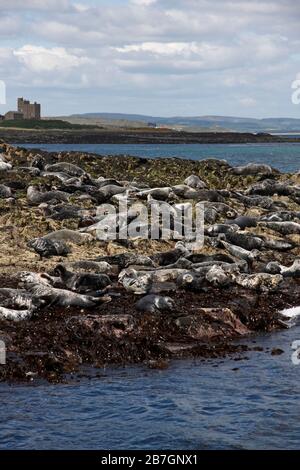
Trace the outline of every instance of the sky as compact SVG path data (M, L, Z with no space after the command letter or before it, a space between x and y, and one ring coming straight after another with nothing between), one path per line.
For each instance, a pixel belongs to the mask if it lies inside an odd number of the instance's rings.
M174 116L221 115L255 117L300 117L300 106L292 103L292 83L300 77L300 6L298 0L83 0L0 0L0 79L6 83L7 105L0 104L0 113L16 108L15 99L19 96L42 103L42 113L49 116L91 112L112 112L145 114L155 116Z

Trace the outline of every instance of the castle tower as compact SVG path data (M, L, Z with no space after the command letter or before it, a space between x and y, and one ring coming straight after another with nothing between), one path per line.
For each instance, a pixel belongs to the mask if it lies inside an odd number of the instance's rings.
M22 97L23 98L18 98L17 102L18 108L18 112L22 113L24 117L24 119L31 119L40 120L41 118L41 105L36 102L32 103L30 103L30 101L22 99L24 98Z

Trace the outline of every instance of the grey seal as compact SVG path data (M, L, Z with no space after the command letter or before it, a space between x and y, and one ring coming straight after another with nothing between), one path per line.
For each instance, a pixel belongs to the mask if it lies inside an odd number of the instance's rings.
M136 309L141 312L148 313L152 313L152 314L161 312L170 311L174 310L174 301L169 297L162 296L151 294L141 298L135 305Z
M111 285L111 281L109 277L105 274L83 273L74 273L66 269L63 265L59 264L54 270L54 274L60 277L62 283L66 288L79 293L85 293L98 291L106 288Z
M238 233L233 232L229 232L223 235L230 244L236 245L250 251L254 249L260 250L264 247L264 242L261 238L256 236L252 234L242 232Z
M255 227L257 226L257 222L255 218L247 216L240 216L238 217L230 220L226 220L225 223L228 224L238 225L240 229L244 230L245 228L250 227Z
M271 196L275 194L286 196L294 192L294 188L287 182L279 182L275 180L270 179L266 179L253 185L247 190L246 189L246 194L255 194L262 195Z
M70 252L70 250L66 244L62 241L53 241L42 237L40 238L36 238L31 240L27 243L28 247L33 249L36 253L40 255L41 258L45 257L46 258L54 256L67 256Z
M45 166L45 170L49 172L58 172L67 173L67 174L72 176L79 177L85 174L85 171L81 168L76 165L73 164L68 162L61 162L57 163L48 165Z
M69 307L71 306L85 308L92 308L97 306L111 301L111 297L107 296L100 297L96 297L85 295L80 294L63 289L54 288L40 284L34 284L29 286L29 291L35 296L41 299L48 305L56 305L64 307Z
M268 263L265 269L266 272L272 274L280 274L284 277L288 277L299 278L300 276L300 259L295 259L292 265L289 267L284 266L277 262L272 262Z
M234 224L216 224L209 227L205 230L205 234L206 234L209 236L216 236L221 233L235 232L239 230L240 227L238 225Z
M68 193L60 191L56 191L54 190L45 192L41 192L34 186L32 185L28 187L27 192L27 199L30 204L34 205L38 205L45 202L54 201L54 200L58 202L68 202L70 196Z
M260 225L273 230L282 234L282 235L299 234L300 234L300 224L295 222L289 221L285 221L283 222L260 222Z
M16 310L10 309L0 306L0 319L5 320L9 320L19 322L17 321L22 321L30 319L32 315L32 311L30 310Z
M93 239L92 235L87 233L83 233L76 231L68 229L63 229L52 232L51 232L43 237L43 239L55 242L70 242L79 245L83 244L89 241L92 241Z
M203 291L205 287L207 284L206 280L205 275L190 271L191 272L184 273L180 275L177 279L177 286L186 290L190 290L192 291L199 292Z
M250 263L251 263L260 256L260 252L258 250L254 249L250 251L243 248L239 246L231 244L221 240L220 243L231 255L237 258L245 260Z
M242 166L237 166L232 168L231 170L234 174L239 175L256 175L261 173L266 174L272 174L274 170L273 170L271 166L264 164L249 163L249 164Z
M13 195L12 194L11 188L3 184L0 184L0 198L9 198Z
M206 183L201 180L197 175L191 175L185 179L184 184L194 189L203 189L207 187Z

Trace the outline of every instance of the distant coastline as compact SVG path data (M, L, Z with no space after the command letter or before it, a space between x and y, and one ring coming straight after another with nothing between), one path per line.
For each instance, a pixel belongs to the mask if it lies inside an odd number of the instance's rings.
M146 128L136 129L49 129L28 129L6 128L0 128L0 138L9 143L40 143L49 144L53 143L74 144L83 144L87 143L104 144L164 144L223 144L274 143L295 142L300 143L300 137L285 137L262 133L216 132L205 132L197 133L193 132L175 131L168 129L150 129Z

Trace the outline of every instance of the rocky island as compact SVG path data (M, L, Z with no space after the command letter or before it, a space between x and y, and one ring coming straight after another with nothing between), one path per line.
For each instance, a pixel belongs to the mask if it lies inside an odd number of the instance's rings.
M52 153L15 147L2 141L0 145L0 277L0 339L6 347L6 364L0 366L0 381L45 379L56 383L78 372L83 365L102 367L109 364L147 363L151 367L165 367L172 358L192 357L209 358L241 352L248 348L237 340L259 333L287 327L288 322L282 311L300 305L300 247L300 174L284 174L269 166L252 164L233 168L224 160L183 161L175 158L154 160L125 156L103 156L73 152ZM131 239L99 240L97 236L98 206L107 203L117 207L121 198L126 196L131 201L139 200L150 207L156 200L179 204L204 202L204 245L197 250L191 250L184 241L135 238Z

